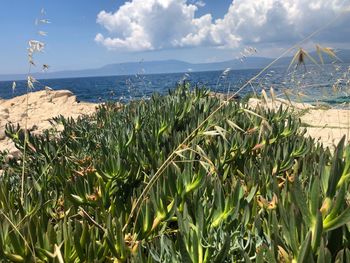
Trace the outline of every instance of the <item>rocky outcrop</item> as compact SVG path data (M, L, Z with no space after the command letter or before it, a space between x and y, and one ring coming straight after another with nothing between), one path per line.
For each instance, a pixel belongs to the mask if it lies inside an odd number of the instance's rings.
M92 114L96 109L97 104L78 102L75 95L68 90L47 91L43 90L43 91L32 92L27 95L20 96L6 100L0 100L0 150L3 151L5 150L9 152L10 156L18 156L19 152L11 141L5 136L5 124L10 123L15 125L18 123L22 128L26 127L34 133L40 133L44 130L52 127L50 120L54 117L61 115L68 117L76 118L80 115L85 114Z

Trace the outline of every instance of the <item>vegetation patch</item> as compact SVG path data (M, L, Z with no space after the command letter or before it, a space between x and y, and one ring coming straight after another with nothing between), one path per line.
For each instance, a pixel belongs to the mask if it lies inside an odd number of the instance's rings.
M312 139L303 137L305 131L300 126L300 121L281 108L277 111L266 109L249 109L245 103L230 101L197 129L198 125L223 103L204 90L193 90L186 84L165 96L155 95L148 101L134 101L121 108L113 103L101 106L95 115L81 117L77 120L58 117L54 121L63 125L65 130L54 137L48 130L41 136L26 135L17 127L7 126L7 135L13 139L19 149L27 149L26 160L8 160L0 155L0 164L4 171L0 179L0 260L14 262L266 262L349 262L350 215L349 198L350 149L342 139L333 155ZM152 187L145 191L150 181L164 162L169 162L169 166L160 173ZM23 166L25 178L24 199L20 198ZM175 151L175 158L167 159ZM183 142L191 134L190 140Z

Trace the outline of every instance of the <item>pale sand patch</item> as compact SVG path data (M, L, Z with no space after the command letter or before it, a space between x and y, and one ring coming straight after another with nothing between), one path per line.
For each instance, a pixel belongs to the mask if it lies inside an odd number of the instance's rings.
M307 134L316 139L319 139L325 146L329 146L332 150L335 147L344 135L346 136L346 141L349 142L350 124L350 110L340 109L336 109L316 110L314 109L307 112L306 114L301 116L302 123L306 126L307 130Z
M288 100L278 99L273 101L270 99L266 102L259 99L251 98L248 103L250 107L254 108L258 106L274 109L278 109L282 105L283 108L289 108L295 113L299 114L302 125L307 131L306 136L310 136L320 142L326 147L328 147L333 150L343 136L346 135L346 141L349 142L350 126L350 110L342 109L320 109L310 104L304 103L289 102Z
M350 124L350 111L345 109L312 109L304 115L301 117L302 121L313 126L322 127L328 126L328 128L333 128L333 127L341 129L342 128L348 128Z
M325 147L329 147L333 151L335 147L345 134L348 139L348 135L349 129L344 128L338 129L340 128L322 128L306 127L307 131L306 136L310 136L315 139L322 143Z
M27 128L35 134L41 133L44 130L53 127L49 121L54 117L61 115L65 117L71 117L76 118L83 114L91 114L95 112L97 104L81 102L79 103L73 93L67 90L59 90L55 91L40 91L29 93L28 98L28 111ZM5 135L5 126L7 123L18 124L23 128L25 127L27 102L27 97L25 95L6 100L0 100L0 151L7 150L13 156L17 156L19 152L14 145Z

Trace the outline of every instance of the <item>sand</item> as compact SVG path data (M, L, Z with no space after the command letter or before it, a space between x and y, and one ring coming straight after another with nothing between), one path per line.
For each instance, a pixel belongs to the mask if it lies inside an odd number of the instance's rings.
M344 135L346 136L346 141L349 142L350 124L350 110L338 109L330 109L324 110L316 109L312 109L300 117L303 125L306 126L307 131L307 135L308 135L322 142L324 146L328 146L332 151Z
M79 103L73 93L67 90L49 91L42 90L30 93L28 96L28 112L27 127L32 133L37 134L41 133L44 130L53 127L49 121L54 117L61 115L68 117L76 118L80 115L85 114L92 114L96 109L97 104L81 102ZM5 135L5 125L9 123L16 124L18 123L21 127L25 127L27 102L27 97L24 95L6 100L0 100L0 151L7 150L10 156L16 157L19 153L15 146Z
M255 98L248 101L249 105L253 108L259 106L277 109L281 106L285 108L288 108L299 116L302 127L306 128L306 136L311 136L326 147L329 147L333 151L338 143L345 134L348 143L350 130L350 110L342 109L330 109L317 107L310 104L304 103L289 102L289 101L282 99L263 101Z
M345 134L349 139L350 127L350 111L342 109L319 109L309 104L299 103L294 103L281 99L266 102L258 99L250 99L249 102L250 107L254 108L259 106L277 109L281 106L290 108L294 112L299 114L302 124L307 130L306 136L310 136L334 150L334 147ZM95 112L97 104L81 102L79 103L73 93L67 90L60 90L56 91L40 91L29 93L27 127L32 133L39 134L44 130L52 127L50 120L59 115L76 118L83 114L91 114ZM7 123L18 124L22 127L25 127L27 102L26 101L26 94L9 100L0 100L0 150L5 150L9 152L10 156L17 157L19 153L14 144L5 135L5 126Z

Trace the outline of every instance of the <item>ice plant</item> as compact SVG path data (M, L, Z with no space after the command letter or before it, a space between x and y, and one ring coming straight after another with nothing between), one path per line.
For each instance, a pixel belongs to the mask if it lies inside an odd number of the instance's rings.
M0 181L0 260L27 262L44 262L58 260L65 262L203 262L315 262L345 261L350 252L348 243L350 215L347 190L350 185L350 148L341 141L334 154L303 134L299 120L286 109L279 108L275 111L262 108L252 109L247 104L229 100L220 111L194 134L191 143L183 144L176 152L176 157L153 185L135 217L126 225L127 219L135 206L135 201L153 178L160 165L196 126L199 121L207 118L222 102L205 90L192 89L186 84L166 96L155 95L149 100L134 101L122 107L109 103L101 106L95 115L82 117L76 120L59 117L54 121L63 125L63 131L54 140L48 130L42 137L28 134L27 167L31 172L26 182L28 189L26 202L22 204L18 195L19 163L10 161ZM7 132L22 150L26 142L15 127L8 127Z

